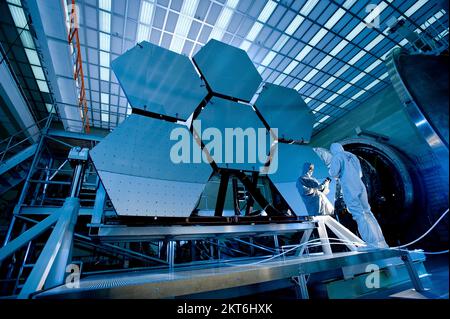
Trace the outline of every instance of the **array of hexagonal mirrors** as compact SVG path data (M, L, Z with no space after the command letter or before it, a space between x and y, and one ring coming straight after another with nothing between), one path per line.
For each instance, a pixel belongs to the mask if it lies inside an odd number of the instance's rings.
M213 172L212 166L227 169L246 171L260 171L261 167L247 157L239 161L223 156L226 143L222 143L222 153L217 143L213 149L206 133L208 128L214 128L225 136L225 128L253 128L257 132L263 132L267 141L271 135L278 142L270 150L270 141L262 144L264 149L258 150L271 157L268 176L293 211L297 215L308 215L297 189L296 183L305 161L315 163L315 175L318 179L327 177L327 170L322 161L309 146L284 143L284 139L309 142L314 118L296 90L266 83L253 106L249 103L261 85L262 79L244 50L211 39L193 58L193 64L187 57L146 42L142 42L113 61L111 65L133 109L133 114L129 117L91 151L90 155L118 215L180 217L188 217L195 208L206 184ZM183 142L189 141L189 152L179 155ZM198 160L203 156L210 161Z

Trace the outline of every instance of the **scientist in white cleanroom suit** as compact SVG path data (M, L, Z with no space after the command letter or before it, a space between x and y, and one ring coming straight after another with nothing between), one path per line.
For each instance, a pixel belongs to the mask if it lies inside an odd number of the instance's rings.
M341 144L337 143L333 143L330 148L332 156L329 173L332 178L339 178L345 203L354 220L356 221L361 238L371 247L384 248L389 248L386 242L381 229L375 217L371 211L365 186L362 181L362 172L360 163L357 157L353 154L344 150Z
M304 163L303 170L302 174L297 181L297 188L302 198L308 213L308 214L313 215L319 214L322 215L329 215L333 214L334 210L333 206L326 196L329 192L329 184L331 180L327 177L321 184L316 178L313 177L314 168L314 164L306 162L308 163Z

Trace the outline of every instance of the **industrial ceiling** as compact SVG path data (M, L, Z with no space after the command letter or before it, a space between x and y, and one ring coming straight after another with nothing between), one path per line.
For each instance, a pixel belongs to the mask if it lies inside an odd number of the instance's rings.
M441 0L280 0L113 0L77 0L80 40L90 126L113 129L131 113L131 108L110 67L111 61L140 42L145 40L191 58L211 37L245 50L257 68L264 81L296 89L303 97L307 105L315 114L314 134L319 132L390 84L384 60L393 47L411 48L411 44L399 34L388 32L393 20L404 19L413 31L429 33L437 42L448 37L448 14ZM9 47L14 47L7 56L19 75L19 81L29 97L36 112L49 112L54 101L77 109L77 101L61 101L67 94L51 91L59 89L51 85L48 72L41 72L44 67L33 43L42 43L42 37L32 38L33 28L27 25L28 0L8 0L2 6L2 10L8 6L10 17L1 18L1 41L4 52ZM44 32L48 40L57 41L61 44L66 40ZM58 61L53 57L52 63L56 73ZM67 4L62 0L66 7L60 12L62 21ZM21 31L20 41L12 42ZM52 101L48 97L49 92L53 97Z

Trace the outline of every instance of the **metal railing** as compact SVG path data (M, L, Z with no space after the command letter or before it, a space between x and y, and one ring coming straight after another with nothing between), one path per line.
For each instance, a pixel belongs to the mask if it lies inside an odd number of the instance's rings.
M36 143L38 136L42 133L42 129L40 125L44 122L48 121L51 115L46 117L14 134L4 140L0 141L0 165L5 161L19 152L25 147ZM31 129L35 129L35 132L27 136L27 131L33 130Z

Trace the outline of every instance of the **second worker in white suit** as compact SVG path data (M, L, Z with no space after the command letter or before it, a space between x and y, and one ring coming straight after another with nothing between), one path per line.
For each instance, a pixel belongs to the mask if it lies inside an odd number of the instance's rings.
M376 219L371 210L368 200L366 188L362 181L362 172L360 163L357 157L353 154L344 150L341 144L337 143L333 143L330 148L332 156L329 173L332 178L339 178L342 190L343 198L346 205L354 220L356 221L361 238L371 247L382 248L389 248L386 242L381 229Z

